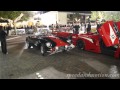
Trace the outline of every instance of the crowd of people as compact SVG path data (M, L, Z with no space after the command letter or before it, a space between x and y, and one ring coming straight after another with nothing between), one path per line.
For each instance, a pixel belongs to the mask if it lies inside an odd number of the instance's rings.
M52 24L48 26L50 30L55 31L60 31L67 32L72 31L74 33L78 34L82 32L83 33L90 33L91 31L91 22L87 23L77 23L64 25L58 24ZM34 30L32 32L32 28L33 29L44 27L48 27L45 25L38 26L34 25L30 25L32 26L23 26L15 28L17 29L25 29L26 34L30 34L29 33L31 34ZM7 35L9 35L9 31L13 28L9 26L8 27L4 27L4 31L5 29L7 31ZM97 28L96 28L97 30L100 26L100 23L96 23Z
M52 24L51 27L52 25L52 30L56 30L60 31L69 32L71 30L74 32L72 33L79 34L80 30L81 31L84 33L89 33L91 30L91 23L89 22L90 23L85 24L87 23L77 23L65 25L61 25L57 24L56 26Z

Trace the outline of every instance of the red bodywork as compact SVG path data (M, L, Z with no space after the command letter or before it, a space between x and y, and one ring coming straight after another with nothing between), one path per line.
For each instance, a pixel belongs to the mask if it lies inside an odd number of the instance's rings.
M118 22L116 22L119 32L120 30L120 21Z
M50 39L56 43L56 46L60 47L61 46L70 45L68 43L64 42L60 39L57 37L53 37L49 36L49 40Z
M76 47L77 43L78 40L83 40L85 44L85 48L84 49L88 51L92 51L98 53L102 52L100 51L99 40L98 42L99 38L99 36L100 35L91 33L87 34L79 34L81 35L76 34L72 34L65 32L57 32L53 33L53 34L59 37L65 37L66 38L70 36L71 34L72 38L72 42Z
M79 35L78 34L74 34L65 32L53 32L52 34L57 36L58 37L62 37L66 38L70 36L72 36L72 42L75 46L76 44L77 39L78 41L78 37Z
M60 47L61 46L69 45L69 44L63 41L57 37L53 36L45 36L45 37L50 39L56 43L56 46ZM39 38L36 36L30 36L33 38Z
M112 47L116 46L114 45L118 46L114 51L112 50L113 51L113 55L115 58L119 58L120 54L120 50L119 45L120 41L119 43L119 37L118 37L114 28L114 24L113 26L114 22L112 21L108 21L104 23L98 30L99 34L90 33L88 34L78 34L80 35L76 34L74 34L70 33L72 34L65 32L60 32L52 33L55 35L59 37L65 37L65 38L70 36L71 34L72 38L72 41L75 46L76 46L78 41L81 40L84 42L84 50L85 50L97 53L104 53L104 51L103 51L104 49L101 49L102 45L101 46L101 42L103 42L105 46L108 50L107 52L109 52L110 49L108 48ZM119 29L120 31L120 22L117 24Z
M90 33L92 34L86 34L82 35L84 34L80 35L79 36L78 40L82 40L83 41L85 46L84 49L84 50L91 51L97 53L101 53L99 42L100 37L98 36L100 35L96 34ZM77 41L76 40L76 42L77 42Z
M119 44L119 38L117 36L113 27L114 22L112 21L108 21L105 23L98 29L99 33L102 38L102 39L107 47L112 46Z

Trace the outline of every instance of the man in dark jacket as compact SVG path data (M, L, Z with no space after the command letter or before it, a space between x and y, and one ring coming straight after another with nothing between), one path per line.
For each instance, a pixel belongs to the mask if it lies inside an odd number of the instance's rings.
M3 54L7 54L7 48L6 41L6 37L7 35L5 31L4 31L2 26L0 26L0 37L1 45L1 49Z
M99 33L98 30L102 25L101 22L98 22L97 25L97 29L96 27L97 33Z
M101 25L99 21L97 24L97 31L99 29Z
M91 23L89 22L87 29L87 33L90 33L91 31Z
M76 25L73 27L75 31L74 33L76 34L79 34L79 30L80 26L78 25Z

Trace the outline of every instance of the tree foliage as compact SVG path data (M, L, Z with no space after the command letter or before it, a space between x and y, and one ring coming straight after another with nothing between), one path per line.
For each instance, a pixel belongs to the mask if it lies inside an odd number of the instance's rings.
M98 19L103 18L105 13L102 11L92 11L91 16L91 20L95 20Z
M0 17L8 19L15 20L22 12L24 14L22 18L20 19L22 20L26 20L33 14L29 11L0 11Z
M23 21L27 21L29 18L30 17L34 15L30 12L32 11L23 11L21 12L25 15L20 19Z
M0 17L7 19L9 19L13 20L13 23L15 32L16 34L16 22L14 22L17 17L20 16L21 13L23 13L23 15L21 19L19 20L21 21L28 20L29 17L33 15L32 14L31 11L0 11Z
M120 21L120 11L104 11L105 16L103 17L107 20Z
M98 18L98 14L97 11L92 11L91 16L91 20L96 20Z
M97 20L95 19L105 18L103 19L107 20L120 21L120 11L92 11L91 18L91 20Z

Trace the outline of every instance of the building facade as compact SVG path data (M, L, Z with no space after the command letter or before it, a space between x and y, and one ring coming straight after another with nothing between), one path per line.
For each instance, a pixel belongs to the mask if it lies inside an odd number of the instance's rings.
M39 12L35 12L37 13L32 17L29 19L28 24L29 26L34 25L39 25L37 26L41 25L45 25L58 24L56 23L64 25L69 24L73 24L74 22L74 20L72 19L74 15L76 12L64 11L50 11L42 12L42 13L38 11ZM91 13L89 12L79 12L80 16L80 21L78 22L86 22L88 17L90 17Z
M55 23L62 24L67 24L72 23L70 24L74 23L74 20L71 18L73 18L75 13L76 13L74 10L73 12L67 11L49 11L47 12L46 12L42 14L41 14L40 18L41 16L41 22L44 24L57 24ZM89 12L85 11L80 11L82 12L78 11L80 12L76 12L80 14L79 20L80 18L79 22L87 22L88 20L89 17L90 19L91 14L90 10Z

